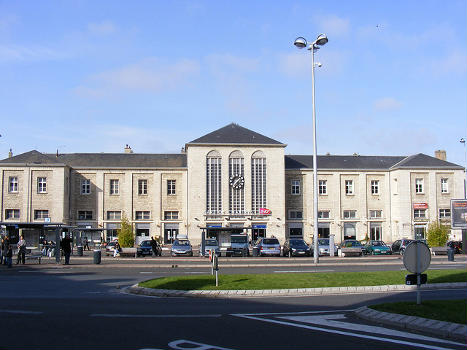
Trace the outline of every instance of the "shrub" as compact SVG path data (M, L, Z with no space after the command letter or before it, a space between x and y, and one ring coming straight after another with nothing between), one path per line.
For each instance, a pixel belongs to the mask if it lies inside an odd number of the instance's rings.
M121 227L118 231L118 237L119 245L122 247L133 247L134 245L134 238L132 225L126 217L124 215L121 221Z
M434 247L445 246L448 240L449 236L449 232L450 230L448 226L447 226L436 221L429 224L427 234L427 242L429 246Z

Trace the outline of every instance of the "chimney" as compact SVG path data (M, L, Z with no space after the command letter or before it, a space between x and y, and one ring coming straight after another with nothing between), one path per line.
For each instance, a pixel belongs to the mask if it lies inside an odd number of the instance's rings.
M11 147L8 154L8 158L12 158L13 156L12 150Z
M133 153L133 151L129 145L127 143L124 149L124 153L131 154L129 153Z
M435 152L435 156L436 158L441 160L446 161L446 151L444 150L436 150Z

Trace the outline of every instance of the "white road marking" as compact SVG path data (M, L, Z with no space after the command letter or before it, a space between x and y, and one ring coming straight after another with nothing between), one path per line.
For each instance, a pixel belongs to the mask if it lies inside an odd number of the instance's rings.
M0 313L20 314L26 314L37 315L42 314L44 313L40 311L36 311L18 310L0 310Z
M384 338L377 336L366 335L362 334L343 331L312 326L307 325L288 322L272 319L268 319L246 315L237 315L236 316L254 320L273 323L290 326L302 328L311 330L337 334L342 335L355 337L393 343L405 345L414 346L435 350L452 350L450 349L437 346L417 343L395 339L389 338Z
M294 312L290 312L270 313L261 313L241 314L231 314L231 316L236 316L240 317L245 316L262 316L283 315L288 315L292 314L296 315L303 314L319 314L326 313L347 312L351 312L356 310L358 309L348 309L344 310L338 310L318 311L312 311Z
M435 342L459 345L466 345L460 343L426 336L405 332L395 330L381 327L338 321L335 320L345 320L346 318L344 314L331 314L333 315L309 316L283 316L278 318L323 326L327 326L362 332L392 336Z
M98 314L91 314L88 316L93 317L118 318L217 318L222 317L222 314L218 314L192 315L191 314L185 315L180 314L180 315L168 315L146 314L100 314L96 313Z
M150 271L142 271L138 273L143 274L151 274L155 272Z
M275 273L311 273L328 272L333 272L336 270L328 269L325 269L321 270L286 270L282 270L272 271Z

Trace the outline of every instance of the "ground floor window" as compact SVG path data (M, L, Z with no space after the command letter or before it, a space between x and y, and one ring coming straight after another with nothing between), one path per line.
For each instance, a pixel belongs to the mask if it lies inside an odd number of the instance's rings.
M330 223L326 222L321 222L319 223L318 224L318 238L329 238L330 234Z
M370 223L370 239L373 240L382 240L382 228L381 223Z
M110 223L106 225L106 241L109 242L110 242L117 239L118 237L118 229L120 228L120 224L112 223Z
M424 225L418 225L414 226L414 235L415 239L425 239L426 237L426 226Z
M343 231L344 236L344 240L349 239L356 239L356 223L344 223L344 229L343 227L344 233Z
M165 224L164 227L164 243L167 244L172 244L173 242L176 238L179 233L179 228L178 224Z
M288 224L289 230L289 237L292 238L302 238L303 236L303 224L301 223L290 223Z

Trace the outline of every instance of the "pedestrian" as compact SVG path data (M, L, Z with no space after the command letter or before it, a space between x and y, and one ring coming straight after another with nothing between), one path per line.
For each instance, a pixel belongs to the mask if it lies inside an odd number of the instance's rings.
M5 255L5 263L9 269L10 268L12 267L12 248L9 241L9 237L7 236L5 236L3 247L3 251L6 252Z
M83 240L84 245L83 250L86 250L86 247L88 251L90 250L88 238L85 236Z
M114 249L114 253L113 257L115 258L120 252L121 250L121 248L119 244L117 240L115 243Z
M71 252L72 249L71 248L72 239L70 238L68 232L62 240L61 240L60 244L62 248L63 253L65 257L65 265L69 265Z
M158 248L158 244L156 240L155 241L154 237L151 237L151 242L150 242L152 249L153 255L156 256L158 255L158 251L157 253Z
M0 249L0 265L3 264L4 258L4 238L2 235L1 237L0 244L1 242Z
M22 236L21 234L20 239L17 244L18 251L17 254L17 259L16 264L19 264L20 262L24 265L25 264L26 246L26 242L23 235Z

